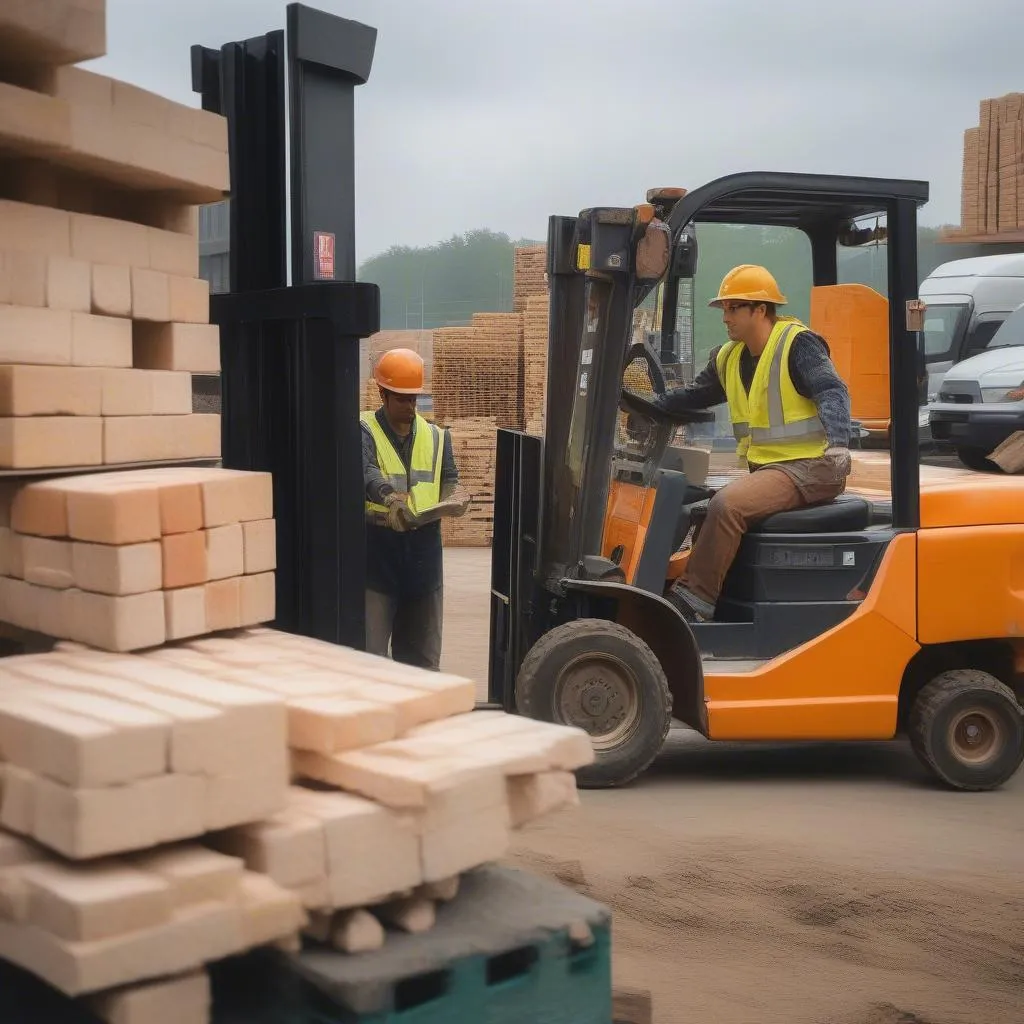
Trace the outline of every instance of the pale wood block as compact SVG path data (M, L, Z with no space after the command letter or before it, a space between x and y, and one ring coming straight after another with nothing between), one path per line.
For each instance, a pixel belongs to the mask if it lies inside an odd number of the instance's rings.
M203 500L204 526L208 528L235 523L273 519L273 481L270 473L218 469L206 471L199 477Z
M140 869L157 876L169 883L175 907L182 907L210 901L232 902L236 900L244 869L244 862L241 858L230 856L197 844L182 844L134 856L131 861Z
M26 582L49 588L66 589L76 585L72 565L72 550L70 542L55 539L26 536L21 539L24 578Z
M17 469L76 467L102 465L103 422L100 418L81 416L37 416L0 419L0 468Z
M75 586L82 590L114 596L137 594L162 589L162 555L160 546L157 542L116 545L73 542L71 556L72 574Z
M155 487L139 487L127 482L120 484L109 479L105 481L66 481L67 535L76 540L115 545L138 543L159 540L161 536L159 494Z
M34 594L38 588L19 579L0 578L0 619L23 630L34 631L38 630L38 617Z
M171 293L169 276L163 272L135 267L131 269L132 318L137 321L151 321L165 323L171 320Z
M195 532L203 528L202 494L199 485L184 479L181 483L165 482L160 484L159 493L161 528L163 535L171 534Z
M48 94L72 101L77 104L109 109L113 101L113 79L83 68L71 66L50 68L39 79L39 88Z
M94 941L161 924L171 919L173 905L170 885L157 876L117 864L69 865L51 862L23 866L18 872L29 891L28 919L30 924L69 942Z
M165 97L126 82L116 80L112 82L112 106L115 113L126 122L151 126L169 132L171 110L176 105Z
M38 365L67 366L72 364L72 312L61 310L6 305L0 307L0 363Z
M398 716L394 709L386 704L334 696L291 698L288 703L289 733L289 744L292 748L330 754L389 741L397 736Z
M21 487L16 493L11 504L10 526L18 533L55 537L69 537L66 481L42 481Z
M294 785L289 792L289 806L320 818L325 832L329 873L330 906L337 908L353 908L377 902L395 893L413 889L423 882L418 825L414 817L396 812L375 802L349 793L316 791Z
M205 582L208 577L208 561L206 535L203 530L190 533L176 534L163 536L161 540L163 573L163 586L167 589L196 586Z
M18 251L0 252L0 304L40 308L46 306L46 268L49 257L41 253Z
M3 526L0 529L0 577L12 575L11 570L11 557L12 535L9 527Z
M6 869L12 867L34 863L47 859L47 855L42 849L27 841L14 835L0 831L0 869Z
M105 420L103 426L104 449L104 461L109 464L182 459L219 458L221 451L221 430L219 414L191 414L180 416L122 417Z
M239 626L249 626L271 621L276 617L276 582L274 572L243 576L239 580Z
M46 305L51 308L75 312L90 313L92 304L92 279L91 266L87 262L64 257L50 257L47 263L46 292Z
M0 38L4 40L2 55L26 64L48 67L72 64L104 56L106 52L106 6L91 0L46 0L42 2L6 4L0 12Z
M199 274L199 249L197 237L191 234L150 228L148 234L148 266L155 270L178 276L197 278Z
M111 596L77 591L74 606L74 619L73 638L100 649L116 652L132 651L157 646L165 642L166 636L163 594L159 592L121 596Z
M168 277L169 285L169 315L166 319L172 322L190 324L208 324L210 320L210 283L202 278L186 277L172 275Z
M426 883L416 890L415 895L439 902L449 902L455 899L459 891L461 876L456 874L450 877Z
M133 355L131 322L123 318L93 315L89 313L72 313L72 362L78 366L131 368Z
M102 371L86 368L55 366L0 365L0 416L9 417L34 416L100 416L102 411Z
M219 328L212 324L174 323L141 323L134 324L134 367L148 369L187 371L193 373L220 373L220 343Z
M339 912L333 919L330 934L331 945L340 951L351 954L372 952L381 949L385 942L385 931L380 921L367 910L360 908Z
M91 269L91 311L95 314L124 317L131 316L132 298L130 268L126 266L93 263Z
M307 919L299 897L263 875L246 871L241 880L239 897L243 918L243 936L245 946L250 948L265 945L279 939L297 936Z
M71 256L71 215L65 211L48 207L0 199L0 237L6 250L40 253L46 256Z
M296 888L325 876L327 872L326 838L323 823L317 818L289 808L273 815L265 820L213 834L207 838L207 843L220 852L240 858L244 861L248 869L265 875L281 887Z
M492 862L501 860L507 853L511 844L507 807L503 805L476 811L461 820L457 819L424 832L421 842L422 867L424 879L428 881L440 879Z
M558 810L579 806L579 795L575 777L571 772L545 772L532 775L508 777L507 788L512 828L518 828Z
M243 567L245 575L276 571L276 521L272 519L243 522L243 548L244 562Z
M70 944L39 930L0 923L0 956L33 973L69 996L82 996L153 978L160 978L200 968L204 964L238 953L244 948L241 908L236 905L208 903L183 908L175 913L169 923L98 942Z
M187 415L192 413L192 379L190 373L182 371L163 371L157 370L146 372L151 384L153 399L152 412L157 415Z
M407 933L418 934L430 930L436 922L436 905L430 900L417 897L412 897L386 903L377 908L377 914L387 923Z
M12 764L1 764L4 783L0 800L0 824L5 829L30 837L34 834L35 812L34 783L36 776L28 770L20 768Z
M41 776L45 775L70 787L102 787L129 783L164 770L166 753L155 754L153 732L144 730L119 730L108 723L59 706L60 691L53 692L50 700L43 699L47 689L26 680L16 693L5 690L0 696L0 742L10 763Z
M0 81L0 140L8 150L12 150L21 156L47 156L51 151L65 149L71 141L71 117L67 104L55 98L11 85Z
M70 216L70 255L90 263L111 266L150 267L150 234L153 229L137 223L73 212Z
M224 763L222 747L232 742L232 722L221 710L199 702L148 688L144 684L103 674L95 662L89 662L89 669L83 668L81 658L76 656L64 658L58 655L12 659L13 678L31 679L68 692L72 695L90 694L149 712L168 720L170 729L166 760L169 771L197 775L216 774ZM69 710L83 711L81 707L68 700L58 700L58 705ZM135 663L130 661L129 668L135 668Z
M212 997L208 975L204 969L173 978L136 985L101 994L90 999L90 1009L107 1024L208 1024L212 1008Z
M146 849L165 843L196 837L204 833L203 812L206 782L197 776L167 774L140 780L131 784L97 789L73 789L37 776L34 785L34 839L74 861Z
M206 617L208 629L214 631L238 628L241 624L241 591L238 577L230 579L206 583Z
M165 628L168 641L180 640L208 633L206 614L206 593L204 585L164 591L165 613Z
M244 774L211 776L207 779L204 812L204 831L209 832L262 820L282 810L286 804L287 787L289 782L286 749L282 747L277 750L265 751L255 767L250 759L249 770Z
M148 416L154 413L153 388L146 372L133 369L118 368L102 370L102 416Z
M242 575L244 570L243 543L242 524L235 524L210 528L205 532L207 580L212 581Z
M78 591L72 588L66 589L57 589L29 584L32 588L32 600L35 629L43 635L56 638L68 638L73 635L74 621L74 604Z
M196 108L176 104L170 112L169 130L173 134L222 154L228 153L227 122L226 117Z

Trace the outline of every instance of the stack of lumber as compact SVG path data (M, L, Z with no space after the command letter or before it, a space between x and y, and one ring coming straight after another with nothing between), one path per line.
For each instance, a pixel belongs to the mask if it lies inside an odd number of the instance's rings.
M460 476L460 482L472 495L472 503L466 513L458 518L446 518L441 520L443 543L448 546L477 547L490 545L493 533L493 511L495 478L497 422L493 418L472 417L459 420L451 425L453 452Z
M517 247L513 252L513 311L519 313L526 312L528 300L535 295L547 295L548 289L546 278L546 246Z
M966 236L991 235L1024 229L1024 94L1012 93L999 98L983 100L980 105L979 125L967 130L964 135L961 225L961 233Z
M527 433L543 436L546 392L549 325L549 300L546 294L537 293L527 296L524 317L524 428Z
M573 772L594 759L589 737L579 730L497 713L474 713L474 683L459 677L419 670L331 644L260 628L198 639L137 654L108 654L62 642L52 652L7 659L0 667L0 828L0 955L74 997L194 972L203 965L258 944L293 941L300 930L350 952L378 948L389 928L418 932L432 926L435 902L454 898L461 874L505 856L514 830L579 801ZM196 1006L179 1024L208 1020L202 975L178 979ZM116 994L116 998L155 998L161 990L147 986Z
M112 651L128 651L224 629L256 624L275 618L276 527L270 474L198 467L161 467L141 470L74 476L24 484L0 498L0 619L19 628Z

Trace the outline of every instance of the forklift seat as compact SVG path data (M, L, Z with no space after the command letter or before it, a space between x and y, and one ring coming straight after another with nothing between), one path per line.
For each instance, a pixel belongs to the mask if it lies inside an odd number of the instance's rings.
M858 532L868 529L872 522L872 507L870 502L859 496L845 493L830 502L777 513L751 525L747 532L757 534L801 534Z

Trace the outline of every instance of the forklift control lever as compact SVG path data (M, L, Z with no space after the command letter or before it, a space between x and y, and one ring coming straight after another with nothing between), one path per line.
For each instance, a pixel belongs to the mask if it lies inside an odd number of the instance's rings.
M623 389L621 393L620 406L625 412L644 416L658 423L687 424L712 422L716 419L713 410L682 410L669 412L653 402L634 393Z

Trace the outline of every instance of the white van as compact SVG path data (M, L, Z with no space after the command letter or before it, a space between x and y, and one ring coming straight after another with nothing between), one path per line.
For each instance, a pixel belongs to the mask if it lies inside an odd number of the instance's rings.
M947 371L955 364L985 351L992 341L997 330L1013 311L1024 302L1024 252L971 258L947 262L935 268L921 284L918 295L926 305L924 336L924 358L928 375L927 401L935 402L938 397L939 385Z

